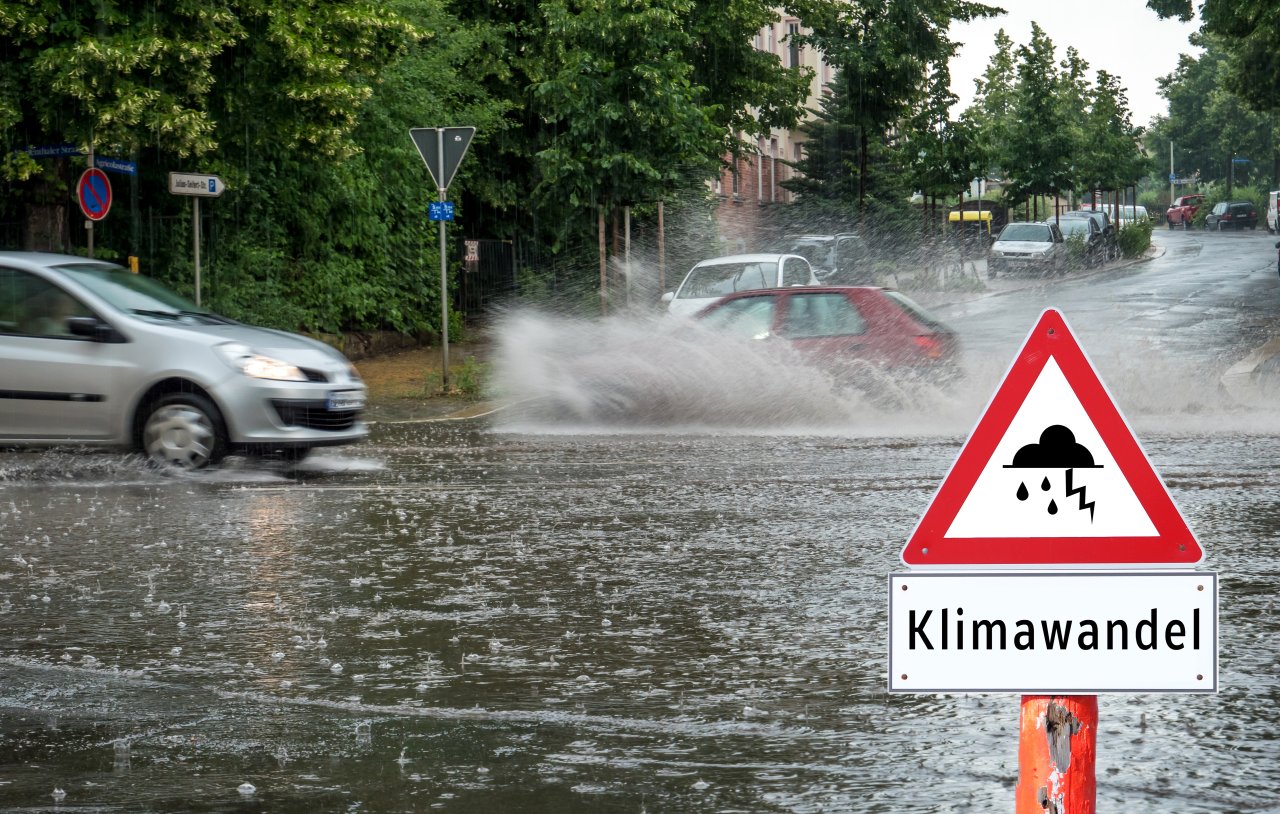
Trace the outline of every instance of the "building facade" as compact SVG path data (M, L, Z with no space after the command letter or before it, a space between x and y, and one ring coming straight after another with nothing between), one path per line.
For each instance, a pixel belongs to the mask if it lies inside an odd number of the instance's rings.
M794 196L780 185L795 171L783 161L799 161L803 155L804 135L797 129L775 129L755 141L754 150L737 159L729 157L727 166L712 186L718 199L716 219L725 253L759 250L757 235L766 234L770 208L791 203ZM788 68L809 67L813 73L805 109L816 109L827 85L833 77L833 72L816 49L799 45L794 38L803 31L799 20L778 9L779 19L755 33L754 48L774 55Z

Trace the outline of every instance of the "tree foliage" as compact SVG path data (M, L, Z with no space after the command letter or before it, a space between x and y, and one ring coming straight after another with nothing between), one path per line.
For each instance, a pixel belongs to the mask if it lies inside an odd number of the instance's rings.
M1168 164L1169 142L1173 142L1175 163L1181 177L1198 176L1203 183L1229 183L1233 178L1232 159L1238 157L1252 159L1253 164L1237 166L1234 174L1239 182L1247 172L1265 171L1274 178L1276 174L1276 114L1265 114L1249 109L1229 88L1226 79L1232 69L1232 62L1222 41L1217 36L1193 35L1193 43L1203 49L1199 56L1181 55L1176 70L1158 80L1161 94L1168 101L1168 115L1156 122L1148 142L1153 154L1154 176L1163 177Z
M1273 2L1235 2L1231 0L1206 0L1199 8L1203 34L1218 38L1227 63L1227 69L1223 76L1224 86L1246 103L1251 109L1260 112L1280 112L1280 36L1280 11ZM1185 22L1193 19L1193 0L1148 0L1147 5L1163 17L1174 17Z
M1070 47L1061 61L1057 61L1054 44L1043 30L1033 22L1030 43L1017 47L1003 30L996 33L994 55L979 82L975 100L961 119L971 121L989 171L1008 180L1003 193L1008 203L1015 204L1044 195L1062 194L1075 190L1116 189L1135 183L1144 173L1147 165L1141 151L1141 130L1132 125L1126 94L1117 77L1099 70L1093 83L1088 78L1089 65Z

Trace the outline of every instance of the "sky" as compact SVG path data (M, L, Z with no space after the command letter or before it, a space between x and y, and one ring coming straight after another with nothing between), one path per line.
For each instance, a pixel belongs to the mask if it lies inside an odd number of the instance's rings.
M1091 81L1100 68L1118 76L1127 92L1133 125L1145 126L1153 116L1166 114L1167 104L1159 94L1156 79L1175 70L1179 54L1194 52L1187 37L1199 28L1199 21L1162 20L1140 0L1074 0L1067 2L1048 0L982 0L988 4L1004 8L1008 14L951 27L952 39L963 44L951 62L952 91L960 98L951 115L956 116L971 104L974 93L974 80L983 73L994 51L995 33L1002 27L1017 46L1029 43L1032 21L1037 22L1053 42L1059 62L1069 46L1073 46L1088 64Z

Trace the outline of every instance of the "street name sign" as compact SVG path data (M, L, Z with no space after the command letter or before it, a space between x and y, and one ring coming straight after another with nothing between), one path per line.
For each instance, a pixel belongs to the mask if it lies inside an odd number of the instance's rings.
M110 209L112 201L112 192L110 183L106 175L98 168L89 168L82 173L77 184L77 197L81 208L86 217L91 221L100 221L106 216Z
M225 190L225 186L219 176L201 174L170 172L168 177L169 181L169 193L177 195L204 197L219 197Z
M79 146L67 143L62 144L35 146L28 147L24 150L27 154L35 158L50 157L66 157L71 156L82 155L85 153Z
M95 155L93 159L94 166L106 171L129 175L136 175L137 167L136 162L121 159L99 156Z
M447 189L463 158L475 133L476 127L414 128L410 130L411 137L438 188L442 190Z
M925 571L890 575L889 654L889 691L899 693L976 692L1039 694L1164 693L1212 693L1217 691L1217 579L1213 573L1135 570L1115 572L953 572Z
M903 550L902 561L910 567L1060 567L1189 567L1203 560L1203 552L1117 407L1059 312L1049 308L1038 321Z

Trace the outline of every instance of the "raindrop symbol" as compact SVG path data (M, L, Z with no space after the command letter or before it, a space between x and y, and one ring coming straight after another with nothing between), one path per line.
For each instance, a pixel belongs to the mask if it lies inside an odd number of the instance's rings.
M1018 499L1021 501L1025 501L1029 497L1029 493L1025 483L1021 483L1019 487L1016 494Z
M1051 487L1050 480L1046 477L1042 481L1041 486L1042 491L1048 491Z
M1048 513L1051 515L1055 515L1058 511L1058 507L1055 500L1051 500L1048 506Z

